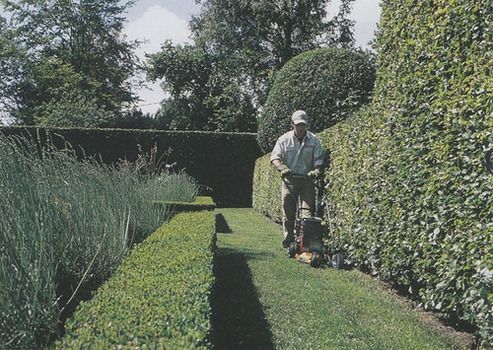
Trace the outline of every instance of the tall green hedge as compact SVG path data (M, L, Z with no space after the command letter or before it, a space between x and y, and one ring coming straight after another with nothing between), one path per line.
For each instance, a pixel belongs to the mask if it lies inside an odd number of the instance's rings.
M259 121L258 136L259 144L265 153L270 152L279 136L290 129L291 116L294 111L300 109L305 110L311 119L310 126L312 131L318 132L327 128L346 118L363 105L369 102L375 79L375 66L372 56L364 52L333 48L324 48L305 52L293 58L277 73L273 86L270 91Z
M55 144L62 147L64 139L71 144L80 154L82 149L88 155L100 155L104 162L113 163L121 159L132 161L136 159L140 148L142 152L147 152L156 144L158 151L158 157L169 151L169 155L163 158L169 163L177 162L179 168L183 168L201 184L212 189L212 195L218 206L251 206L252 175L255 160L261 153L257 143L255 134L243 133L228 133L184 131L131 130L111 129L48 128L37 128L9 127L0 129L0 133L23 135L29 134L36 138L46 139L46 133L50 134Z
M371 109L358 117L333 128L322 135L323 142L331 152L330 197L334 229L338 237L338 243L346 248L354 262L370 269L384 278L408 287L409 292L419 296L426 308L441 311L475 324L483 337L493 340L493 179L486 170L483 161L485 151L493 146L493 73L492 68L493 34L491 24L493 20L493 2L461 1L401 2L383 1L381 31L378 40L378 61L377 86Z
M493 147L493 1L383 1L378 45L377 80L373 101L367 109L321 133L322 143L329 152L330 162L326 177L332 244L345 250L352 263L400 286L422 302L425 308L439 311L453 319L467 321L474 326L485 341L493 342L493 178L484 167L484 152Z

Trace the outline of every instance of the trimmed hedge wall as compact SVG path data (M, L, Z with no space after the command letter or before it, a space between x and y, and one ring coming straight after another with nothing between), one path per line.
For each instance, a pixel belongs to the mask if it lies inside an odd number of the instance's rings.
M255 210L275 221L279 223L282 222L282 213L281 190L282 181L279 172L270 164L270 153L261 157L256 160L253 178L253 183L252 206Z
M110 164L122 159L132 161L136 159L139 152L139 144L143 152L147 152L156 144L159 156L171 149L170 155L164 159L169 163L177 162L179 168L185 168L187 173L193 177L201 184L213 189L212 197L218 206L251 206L252 176L255 159L262 155L256 140L256 134L242 133L225 133L190 131L127 130L115 129L40 128L30 127L7 127L0 128L0 132L9 135L31 135L35 138L39 137L44 141L48 132L57 146L63 147L63 138L72 145L82 155L81 148L89 155L100 155L104 162Z
M115 349L119 348L194 349L207 349L212 347L207 338L211 330L209 296L213 286L213 249L215 245L215 218L214 211L179 213L168 223L164 225L140 244L136 246L115 273L96 293L92 300L80 304L73 318L68 321L66 327L66 335L55 347L66 349Z
M438 311L474 325L483 340L493 343L493 178L485 168L484 151L493 148L493 31L493 1L449 1L405 2L383 1L378 47L377 82L372 103L367 109L323 132L320 136L331 160L326 176L332 243L337 248L343 248L354 264L402 287L422 302L425 308Z

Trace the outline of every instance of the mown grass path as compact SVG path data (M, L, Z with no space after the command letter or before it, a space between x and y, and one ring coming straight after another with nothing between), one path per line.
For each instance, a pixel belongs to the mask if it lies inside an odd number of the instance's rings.
M323 269L315 269L287 258L285 250L281 248L281 228L250 209L217 209L218 248L215 269L217 281L212 297L213 315L212 319L213 327L212 341L217 349L421 349L454 349L459 348L454 342L420 321L416 313L404 305L378 282L358 271Z

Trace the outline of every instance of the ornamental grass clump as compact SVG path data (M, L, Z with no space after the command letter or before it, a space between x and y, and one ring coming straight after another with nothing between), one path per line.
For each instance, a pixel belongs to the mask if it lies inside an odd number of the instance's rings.
M93 289L109 276L127 254L133 242L140 240L157 228L167 219L168 211L166 207L153 205L152 200L191 200L198 189L196 184L184 175L176 175L165 181L166 174L160 177L143 174L138 164L127 163L116 166L104 166L91 159L78 161L69 147L59 152L49 146L42 146L21 138L7 138L0 135L0 264L0 348L38 348L51 342L60 333L60 321L84 290Z

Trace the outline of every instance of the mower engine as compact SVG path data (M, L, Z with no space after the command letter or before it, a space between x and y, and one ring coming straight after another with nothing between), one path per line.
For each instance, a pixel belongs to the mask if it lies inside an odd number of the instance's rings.
M307 251L321 253L323 249L322 236L323 231L322 226L322 219L317 217L312 217L308 218L303 218L299 220L300 238L302 238L300 244L300 251L302 252Z
M301 218L296 220L295 225L296 239L291 244L288 251L290 257L295 257L299 260L310 264L311 266L316 267L327 261L327 250L323 243L322 235L323 236L322 218L317 217L310 217L306 218Z

